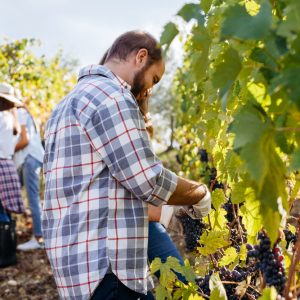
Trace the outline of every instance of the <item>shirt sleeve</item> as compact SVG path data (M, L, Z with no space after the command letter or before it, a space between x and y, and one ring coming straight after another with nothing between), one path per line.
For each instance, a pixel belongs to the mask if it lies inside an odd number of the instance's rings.
M128 95L113 99L108 99L92 116L86 125L84 129L93 147L100 155L108 167L111 174L116 180L139 199L158 206L167 202L175 190L177 185L177 175L162 166L162 162L156 157L151 148L149 139L145 127L144 122L137 106L133 99Z
M21 126L26 126L27 124L27 117L26 110L24 108L21 108L17 109L17 115L18 121Z

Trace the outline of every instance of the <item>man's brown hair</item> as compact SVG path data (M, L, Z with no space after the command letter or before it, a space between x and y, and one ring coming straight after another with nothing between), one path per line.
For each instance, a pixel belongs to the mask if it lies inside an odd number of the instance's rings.
M162 58L162 51L158 43L154 37L148 33L143 31L130 31L123 34L117 38L113 44L107 51L102 59L101 58L100 65L114 58L122 60L126 60L131 53L137 52L141 49L147 49L148 53L148 59L147 66L151 65L156 62L160 61Z

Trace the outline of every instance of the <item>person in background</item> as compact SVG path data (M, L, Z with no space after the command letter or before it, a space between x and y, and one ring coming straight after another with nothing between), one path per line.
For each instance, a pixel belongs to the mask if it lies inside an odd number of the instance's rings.
M29 110L24 106L17 108L17 115L21 128L21 134L15 149L14 161L18 171L22 184L25 188L31 213L33 224L33 235L30 240L17 246L17 249L22 251L38 249L43 247L42 237L41 220L40 186L40 175L44 153L44 149L42 145L39 130ZM18 90L16 94L21 101L21 94Z
M6 222L10 220L10 213L24 213L24 207L21 195L21 188L18 174L12 158L20 131L20 127L17 120L16 111L16 106L23 105L14 95L15 92L13 87L6 83L0 83L0 220Z

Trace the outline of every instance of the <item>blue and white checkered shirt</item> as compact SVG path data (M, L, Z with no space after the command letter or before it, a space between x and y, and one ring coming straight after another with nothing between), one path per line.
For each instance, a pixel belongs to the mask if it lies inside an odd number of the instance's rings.
M95 289L109 269L129 288L141 293L146 293L147 287L148 203L158 206L167 202L176 188L177 176L165 168L152 151L144 122L137 103L124 82L105 67L97 65L85 67L80 71L78 83L75 87L54 110L48 122L45 135L46 147L44 160L45 188L45 198L43 210L43 230L46 248L61 298L66 299L89 299Z

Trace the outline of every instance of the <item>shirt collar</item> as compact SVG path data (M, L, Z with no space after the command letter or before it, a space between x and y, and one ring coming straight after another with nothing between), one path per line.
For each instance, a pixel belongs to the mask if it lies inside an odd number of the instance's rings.
M131 90L131 86L124 80L120 77L115 74L110 70L104 66L102 65L90 65L81 69L79 73L78 80L79 81L84 77L93 75L97 75L106 77L111 79L118 85L126 89Z

